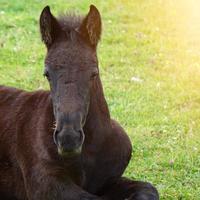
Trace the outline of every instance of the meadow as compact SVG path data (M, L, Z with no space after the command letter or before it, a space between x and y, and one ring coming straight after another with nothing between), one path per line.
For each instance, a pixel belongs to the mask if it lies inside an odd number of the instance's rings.
M41 1L37 0L0 0L0 85L8 85L29 90L48 89L48 85L43 75L43 63L46 50L40 39L38 21L40 13L44 6L49 5L54 14L71 10L86 14L91 3L97 6L102 15L103 25L103 34L98 50L100 72L105 94L112 117L118 120L128 133L132 141L133 147L132 159L124 175L131 178L152 182L158 189L162 200L200 200L200 12L200 2L195 0L134 0L104 1L96 0L92 1L86 0L82 1L74 0L45 0Z

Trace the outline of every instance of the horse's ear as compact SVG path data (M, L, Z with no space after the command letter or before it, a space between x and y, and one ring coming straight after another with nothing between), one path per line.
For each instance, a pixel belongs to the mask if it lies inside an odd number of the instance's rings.
M90 9L89 12L85 18L84 18L82 23L79 29L80 34L93 46L96 47L101 36L101 18L100 14L98 10L94 5L90 5Z
M48 6L46 6L43 10L40 16L40 29L42 41L44 42L48 49L50 47L58 35L61 31L60 25L59 24L56 18L51 14L50 7Z

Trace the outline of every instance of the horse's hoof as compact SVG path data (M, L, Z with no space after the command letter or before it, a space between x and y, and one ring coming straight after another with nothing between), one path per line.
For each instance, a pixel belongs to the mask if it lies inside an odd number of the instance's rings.
M153 194L146 194L139 193L131 195L128 199L124 199L127 200L159 200L159 197L157 195Z

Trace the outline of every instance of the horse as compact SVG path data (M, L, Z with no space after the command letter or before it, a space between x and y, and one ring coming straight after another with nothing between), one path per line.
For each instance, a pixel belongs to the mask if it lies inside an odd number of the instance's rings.
M104 95L98 67L97 48L101 35L102 24L100 13L95 6L91 5L86 16L81 16L68 14L56 18L52 15L49 5L44 8L40 16L40 26L41 38L47 48L47 54L45 59L44 74L50 84L50 91L40 90L32 92L0 85L0 199L5 200L126 200L159 200L159 195L157 190L151 183L131 180L122 176L131 158L132 146L128 136L118 122L111 118Z

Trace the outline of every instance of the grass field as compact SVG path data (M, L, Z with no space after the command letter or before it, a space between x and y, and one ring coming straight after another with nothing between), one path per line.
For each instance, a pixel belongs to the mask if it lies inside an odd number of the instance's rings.
M200 2L193 0L139 0L99 1L92 1L98 8L102 14L104 30L98 53L99 54L100 70L106 96L112 116L122 124L131 138L134 149L132 159L125 173L128 177L151 182L157 187L163 200L200 200L200 194L200 11ZM42 9L46 4L50 5L53 13L57 14L66 10L77 10L84 14L88 11L91 1L65 0L50 0L46 1L32 0L0 0L0 84L8 85L30 90L35 90L39 88L48 88L47 82L43 77L43 63L45 52L44 46L40 41L38 19Z

